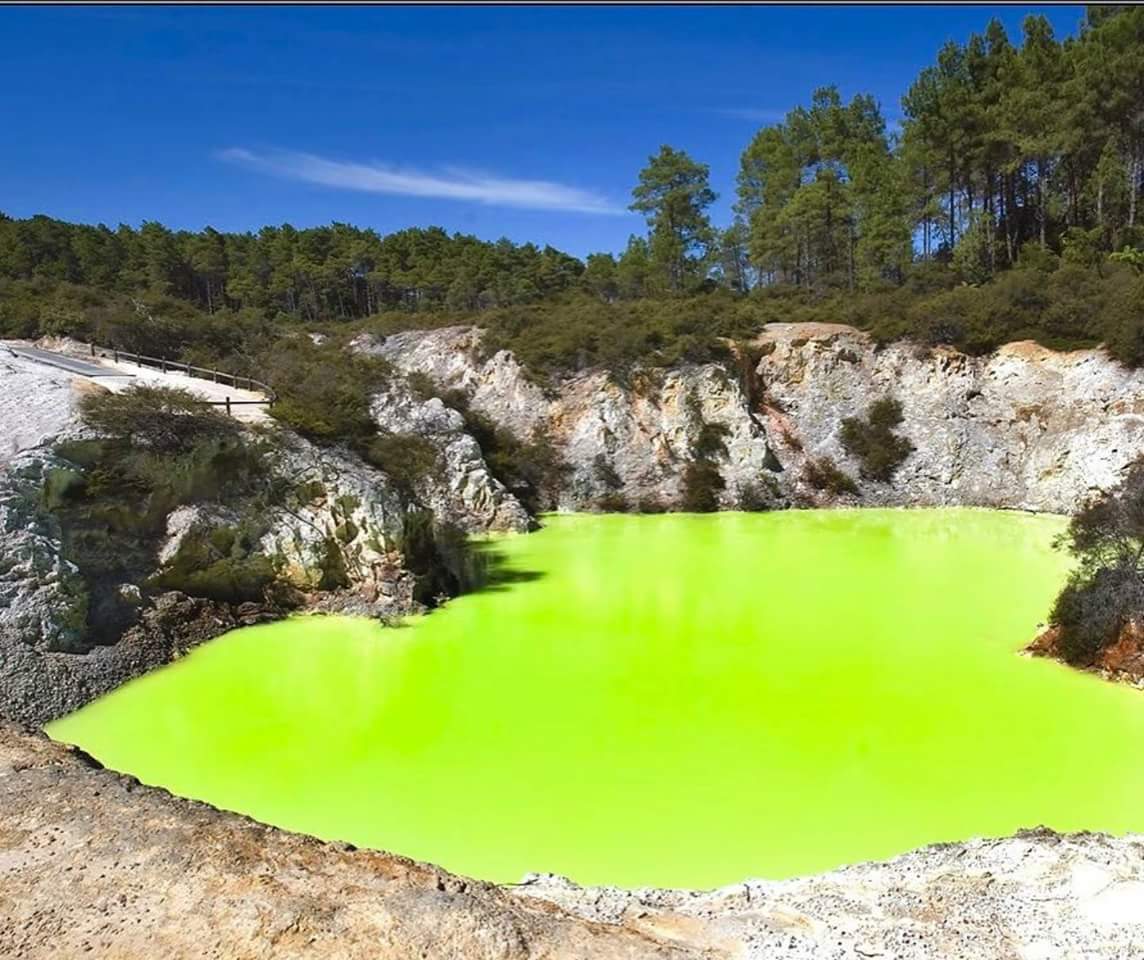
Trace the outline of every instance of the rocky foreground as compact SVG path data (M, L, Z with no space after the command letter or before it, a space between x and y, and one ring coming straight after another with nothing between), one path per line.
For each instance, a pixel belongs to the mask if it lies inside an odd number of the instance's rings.
M964 960L1062 960L1066 958L1135 958L1144 950L1144 838L1030 831L1011 838L934 846L882 863L864 864L809 878L780 882L750 881L709 892L585 889L553 877L533 877L513 888L472 881L399 857L295 835L153 789L98 766L84 755L15 725L0 724L0 956L7 958L252 958L461 958L465 960L701 958L960 958Z

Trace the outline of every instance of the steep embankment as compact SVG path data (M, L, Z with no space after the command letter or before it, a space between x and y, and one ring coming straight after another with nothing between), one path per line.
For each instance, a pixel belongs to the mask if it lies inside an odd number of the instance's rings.
M1 427L10 427L7 447L0 456L0 717L40 724L73 709L199 643L236 626L282 615L286 608L276 603L221 601L152 586L180 561L180 551L220 529L236 530L248 525L260 531L255 552L271 564L277 579L303 607L398 615L415 608L415 579L403 552L410 515L425 510L470 532L498 529L526 530L530 518L517 501L491 475L474 440L460 430L460 416L436 403L431 445L441 465L412 497L385 474L344 449L318 447L289 432L277 429L263 466L263 487L275 484L282 495L200 500L170 510L164 530L139 568L119 571L122 582L99 584L99 596L69 550L59 511L51 507L47 493L52 477L82 475L85 468L64 458L60 444L93 436L78 418L78 396L101 387L63 371L18 358L0 360ZM108 638L92 628L112 605L123 622ZM391 400L412 417L417 403L396 393ZM389 407L379 402L379 416Z
M826 504L832 499L806 482L803 473L808 458L831 457L858 482L859 495L848 503L901 505L959 504L1070 512L1091 493L1114 484L1125 465L1144 450L1144 372L1127 370L1098 349L1057 354L1030 342L1013 343L983 358L901 342L881 348L853 327L819 324L772 324L751 345L750 378L717 363L642 372L622 380L599 370L565 378L544 389L530 379L509 353L482 354L479 330L457 327L356 340L356 348L385 357L403 370L425 373L444 389L463 389L474 408L523 437L540 428L552 437L573 469L559 499L561 508L581 510L608 493L621 492L632 505L647 497L677 502L684 465L692 458L703 421L727 427L722 504L735 507L746 485L759 484L774 504ZM865 480L840 443L841 422L885 395L901 400L904 419L899 430L916 448L889 483ZM600 464L611 467L620 487L610 486Z
M110 955L127 960L159 956L409 958L596 960L694 958L825 960L876 957L978 960L1131 956L1144 937L1144 840L1087 834L1063 837L1043 830L1011 838L934 846L891 860L785 882L752 881L713 891L579 889L557 878L537 877L514 889L468 880L400 857L315 841L177 797L100 768L72 750L0 723L0 834L5 852L0 877L0 955L34 959Z

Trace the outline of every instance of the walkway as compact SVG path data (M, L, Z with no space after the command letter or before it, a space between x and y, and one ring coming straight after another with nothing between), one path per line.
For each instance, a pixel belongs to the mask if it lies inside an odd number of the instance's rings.
M243 389L169 369L165 371L132 363L122 358L116 361L110 351L97 349L97 355L92 357L90 346L74 341L63 340L49 343L53 350L37 346L27 341L0 341L0 355L9 354L20 359L64 371L77 380L94 382L113 392L123 392L135 383L182 388L213 404L224 406L228 398L232 402L231 413L237 419L247 422L261 421L269 418L265 395L258 391Z

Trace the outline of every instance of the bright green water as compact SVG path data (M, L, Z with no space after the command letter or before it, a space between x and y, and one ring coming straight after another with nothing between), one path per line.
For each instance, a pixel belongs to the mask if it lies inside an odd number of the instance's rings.
M51 725L52 736L79 744L106 764L183 794L299 831L399 852L484 878L512 881L528 870L558 871L586 883L710 886L753 876L779 877L897 853L930 842L1005 833L1042 823L1061 829L1144 830L1144 695L1015 652L1032 637L1064 575L1065 561L1048 546L1062 521L1013 513L879 510L643 517L551 517L543 531L500 544L513 568L541 573L540 578L463 598L405 628L386 630L364 620L304 618L235 632Z

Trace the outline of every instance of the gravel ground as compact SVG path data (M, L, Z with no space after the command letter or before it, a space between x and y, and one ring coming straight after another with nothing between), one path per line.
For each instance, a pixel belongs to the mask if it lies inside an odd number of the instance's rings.
M59 433L75 420L75 404L78 394L73 387L73 376L65 372L13 356L0 345L0 465L5 464L20 451L34 446Z
M119 374L94 378L79 376L49 365L13 355L6 346L32 346L27 341L0 341L0 463L4 463L21 450L26 449L61 431L75 420L75 401L82 390L103 388L117 392L139 383L180 387L214 403L222 403L229 396L232 401L264 400L261 392L236 389L228 385L173 372L165 372L124 362L115 363L110 356L91 357L87 347L68 340L40 341L38 346L85 360ZM247 422L256 422L269 418L264 404L246 404L232 407L234 417Z

